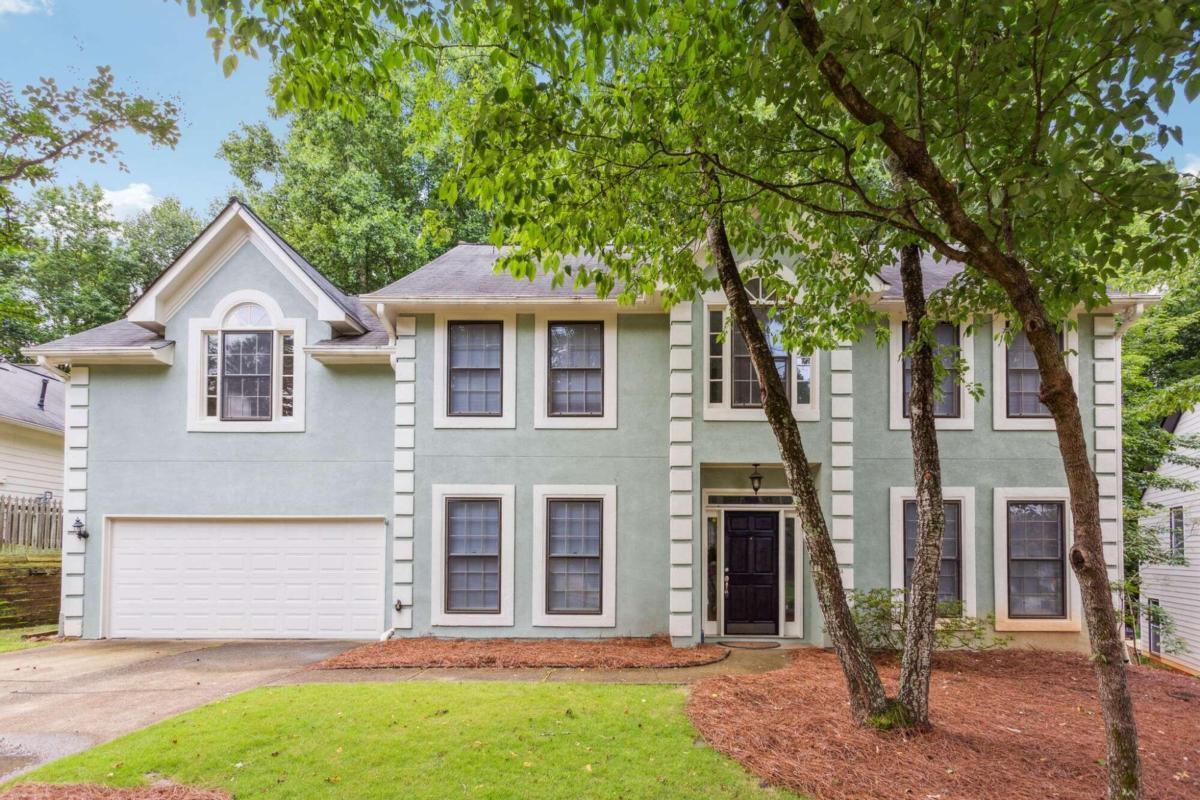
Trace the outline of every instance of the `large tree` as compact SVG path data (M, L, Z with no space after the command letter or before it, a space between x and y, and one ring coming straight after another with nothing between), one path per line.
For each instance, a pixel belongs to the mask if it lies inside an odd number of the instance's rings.
M1153 270L1183 259L1197 245L1196 198L1153 148L1180 133L1160 121L1180 87L1191 97L1200 91L1197 47L1200 7L1183 0L1124 2L819 2L665 4L534 2L395 3L373 0L344 4L338 14L287 0L252 3L198 0L214 22L214 41L239 49L270 47L280 66L274 91L281 102L352 107L364 84L385 91L405 64L446 71L456 58L476 58L489 66L487 87L451 79L429 105L464 141L465 191L505 209L496 228L553 271L555 250L613 247L607 268L624 278L627 292L665 284L671 300L692 287L685 260L665 249L657 231L638 230L637 223L655 211L663 218L712 205L711 186L722 185L722 209L733 199L751 207L741 218L726 214L735 249L764 253L767 273L785 249L802 264L796 307L843 294L860 279L861 224L875 225L883 251L913 240L967 268L947 294L1006 314L1023 327L1037 357L1044 401L1053 416L1071 497L1074 531L1069 561L1081 587L1106 729L1110 796L1135 797L1140 790L1136 732L1102 546L1097 483L1088 454L1078 400L1057 333L1077 309L1105 304L1108 280L1130 264ZM904 177L912 189L898 197L876 176L883 162ZM688 172L707 188L700 198L683 185ZM836 322L797 340L827 337Z
M278 138L266 124L245 125L224 139L219 152L241 184L239 192L295 247L343 289L355 293L371 291L401 277L445 251L456 240L482 241L490 228L489 219L465 198L445 203L437 190L453 164L449 153L433 140L415 141L404 113L398 113L392 104L376 99L364 101L361 115L353 119L326 110L302 110L292 116L287 135Z

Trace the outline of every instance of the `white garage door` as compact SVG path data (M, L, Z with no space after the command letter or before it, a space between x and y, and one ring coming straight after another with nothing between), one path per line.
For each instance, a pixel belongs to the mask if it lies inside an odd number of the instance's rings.
M188 638L375 638L384 626L385 530L382 520L342 519L171 519L115 519L110 525L106 635L113 637Z

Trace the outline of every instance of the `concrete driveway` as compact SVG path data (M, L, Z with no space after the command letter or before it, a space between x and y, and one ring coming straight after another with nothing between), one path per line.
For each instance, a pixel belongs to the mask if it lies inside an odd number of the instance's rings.
M0 655L0 780L56 758L82 750L221 697L284 679L311 664L362 643L329 641L156 641L109 640L68 642Z

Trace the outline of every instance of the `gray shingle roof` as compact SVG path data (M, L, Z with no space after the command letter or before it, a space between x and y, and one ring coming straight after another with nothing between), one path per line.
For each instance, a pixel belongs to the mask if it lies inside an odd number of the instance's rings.
M519 280L506 273L498 274L494 272L497 261L507 252L507 248L498 248L491 245L461 243L444 254L399 280L375 292L369 293L369 297L392 298L436 299L487 298L507 299L595 297L592 286L575 291L569 278L560 286L552 286L552 276L540 272L533 280ZM601 265L597 259L585 256L564 258L566 265L581 265L593 268Z
M72 335L39 345L24 348L24 352L34 356L40 351L50 351L70 350L82 351L102 348L147 346L155 349L174 343L135 323L123 319L112 322Z
M922 251L921 261L924 293L927 297L936 291L942 289L957 275L964 269L964 264L946 259L937 260L930 252ZM878 275L887 285L883 294L884 299L903 299L903 294L899 262L884 267Z
M389 345L387 332L379 318L357 299L352 299L358 310L358 318L362 319L368 329L365 333L357 335L346 335L316 342L314 346L321 347L381 347Z
M0 359L0 420L15 420L22 423L60 432L64 429L65 402L64 398L65 388L61 380L51 373L36 367L13 364ZM46 394L43 408L39 409L38 404L44 380L46 383Z

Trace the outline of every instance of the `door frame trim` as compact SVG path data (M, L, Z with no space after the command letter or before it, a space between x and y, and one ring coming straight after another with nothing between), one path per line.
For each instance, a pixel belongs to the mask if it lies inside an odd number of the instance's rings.
M804 637L804 613L807 585L805 568L807 556L801 522L793 505L713 504L710 498L715 495L749 495L746 487L702 489L701 535L707 537L709 519L716 517L717 561L718 584L722 580L725 559L724 546L725 535L724 512L728 510L759 511L777 511L779 515L779 552L778 563L782 571L785 565L786 541L786 522L789 517L794 520L796 542L794 571L797 588L795 600L796 609L794 622L786 622L785 601L786 581L781 573L779 581L779 633L772 635L734 634L735 638L788 639L800 639ZM724 631L725 612L723 590L717 593L717 620L715 624L705 619L707 611L707 550L702 542L703 561L700 586L701 625L704 636L727 637ZM758 496L790 496L789 490L761 489Z
M383 524L384 552L386 560L389 542L388 519L385 515L350 514L346 515L331 514L273 515L249 514L121 514L102 514L101 521L103 539L100 551L100 590L98 594L99 639L110 638L111 624L110 616L111 606L111 552L113 540L112 529L114 523L126 520L170 520L227 521L245 520L256 521L334 521L379 522ZM387 608L381 610L381 631L386 630ZM388 593L389 586L385 583L384 596L389 602Z

